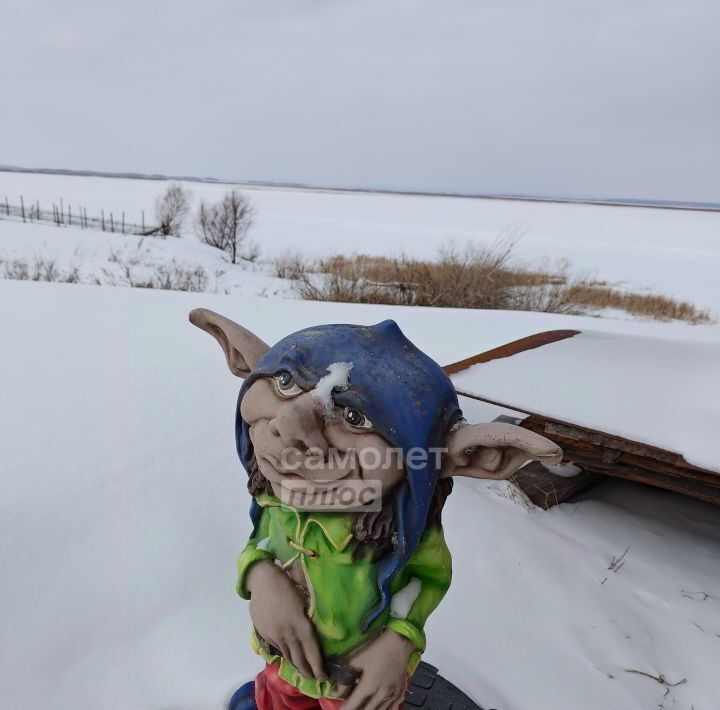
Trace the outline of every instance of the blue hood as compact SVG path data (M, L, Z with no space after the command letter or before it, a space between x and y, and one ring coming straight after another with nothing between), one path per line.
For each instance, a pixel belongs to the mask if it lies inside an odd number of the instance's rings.
M461 416L456 393L450 380L439 365L412 344L394 321L388 320L373 326L341 325L318 326L302 330L281 340L263 356L240 390L236 420L236 440L239 457L249 474L253 453L248 424L240 416L240 404L245 393L256 379L288 371L301 388L309 391L327 372L328 365L338 362L352 363L348 390L332 393L336 405L356 407L370 418L377 432L395 447L401 448L405 454L416 447L426 450L443 446L448 430ZM380 563L377 582L381 600L364 621L367 627L390 603L390 586L393 576L411 557L424 531L429 507L437 482L436 456L430 454L424 466L406 467L407 478L395 491L395 511L398 539L397 549ZM254 500L250 511L253 523L257 524L261 510Z

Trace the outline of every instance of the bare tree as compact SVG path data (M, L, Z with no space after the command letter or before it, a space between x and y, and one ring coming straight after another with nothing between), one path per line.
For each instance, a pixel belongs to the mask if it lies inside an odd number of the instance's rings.
M198 213L197 224L199 236L204 243L223 250L230 256L232 263L237 263L242 257L253 261L258 255L258 249L253 245L246 245L247 234L253 220L255 212L253 207L239 190L233 190L225 194L220 202L209 205L202 202ZM244 245L251 247L243 253L242 249Z
M173 182L163 194L156 199L155 207L156 219L159 225L150 232L165 236L172 235L178 236L190 209L190 193L178 184Z

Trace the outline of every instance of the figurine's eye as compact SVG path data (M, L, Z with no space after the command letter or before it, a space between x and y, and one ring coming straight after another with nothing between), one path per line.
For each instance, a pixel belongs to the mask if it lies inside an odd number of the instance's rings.
M350 407L346 407L344 410L344 419L351 427L361 429L372 429L373 425L371 421L358 409Z
M295 382L292 376L289 372L285 371L277 375L273 379L276 390L281 396L287 398L294 397L302 393L303 391Z

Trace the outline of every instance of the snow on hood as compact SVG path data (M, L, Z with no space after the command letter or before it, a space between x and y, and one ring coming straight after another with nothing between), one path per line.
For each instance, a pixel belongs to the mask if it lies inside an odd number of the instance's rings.
M336 362L331 364L327 368L328 374L321 378L311 392L314 399L316 399L321 406L325 416L330 416L333 412L335 404L332 398L332 391L344 391L348 386L349 374L353 367L353 362Z

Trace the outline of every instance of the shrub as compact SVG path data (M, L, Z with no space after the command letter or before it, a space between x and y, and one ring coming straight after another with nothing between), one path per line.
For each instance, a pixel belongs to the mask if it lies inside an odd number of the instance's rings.
M159 226L150 232L165 236L172 235L179 236L185 220L190 210L190 193L177 183L172 183L163 194L156 199L155 208L156 219Z
M225 251L230 257L232 263L237 263L242 258L253 261L259 256L259 248L255 245L246 243L248 231L254 218L254 209L247 199L237 189L226 193L220 202L211 205L201 202L197 219L197 229L202 242Z
M682 320L694 324L712 322L708 311L661 295L626 292L573 274L566 263L561 263L553 269L528 267L514 262L512 255L516 240L505 237L489 248L469 247L462 252L451 246L442 249L435 261L416 260L403 255L396 258L357 255L350 257L338 255L312 262L303 261L299 256L285 257L274 263L278 277L292 279L294 289L300 297L309 300L380 304L515 310L597 315L607 309L617 309L636 316L662 320Z

